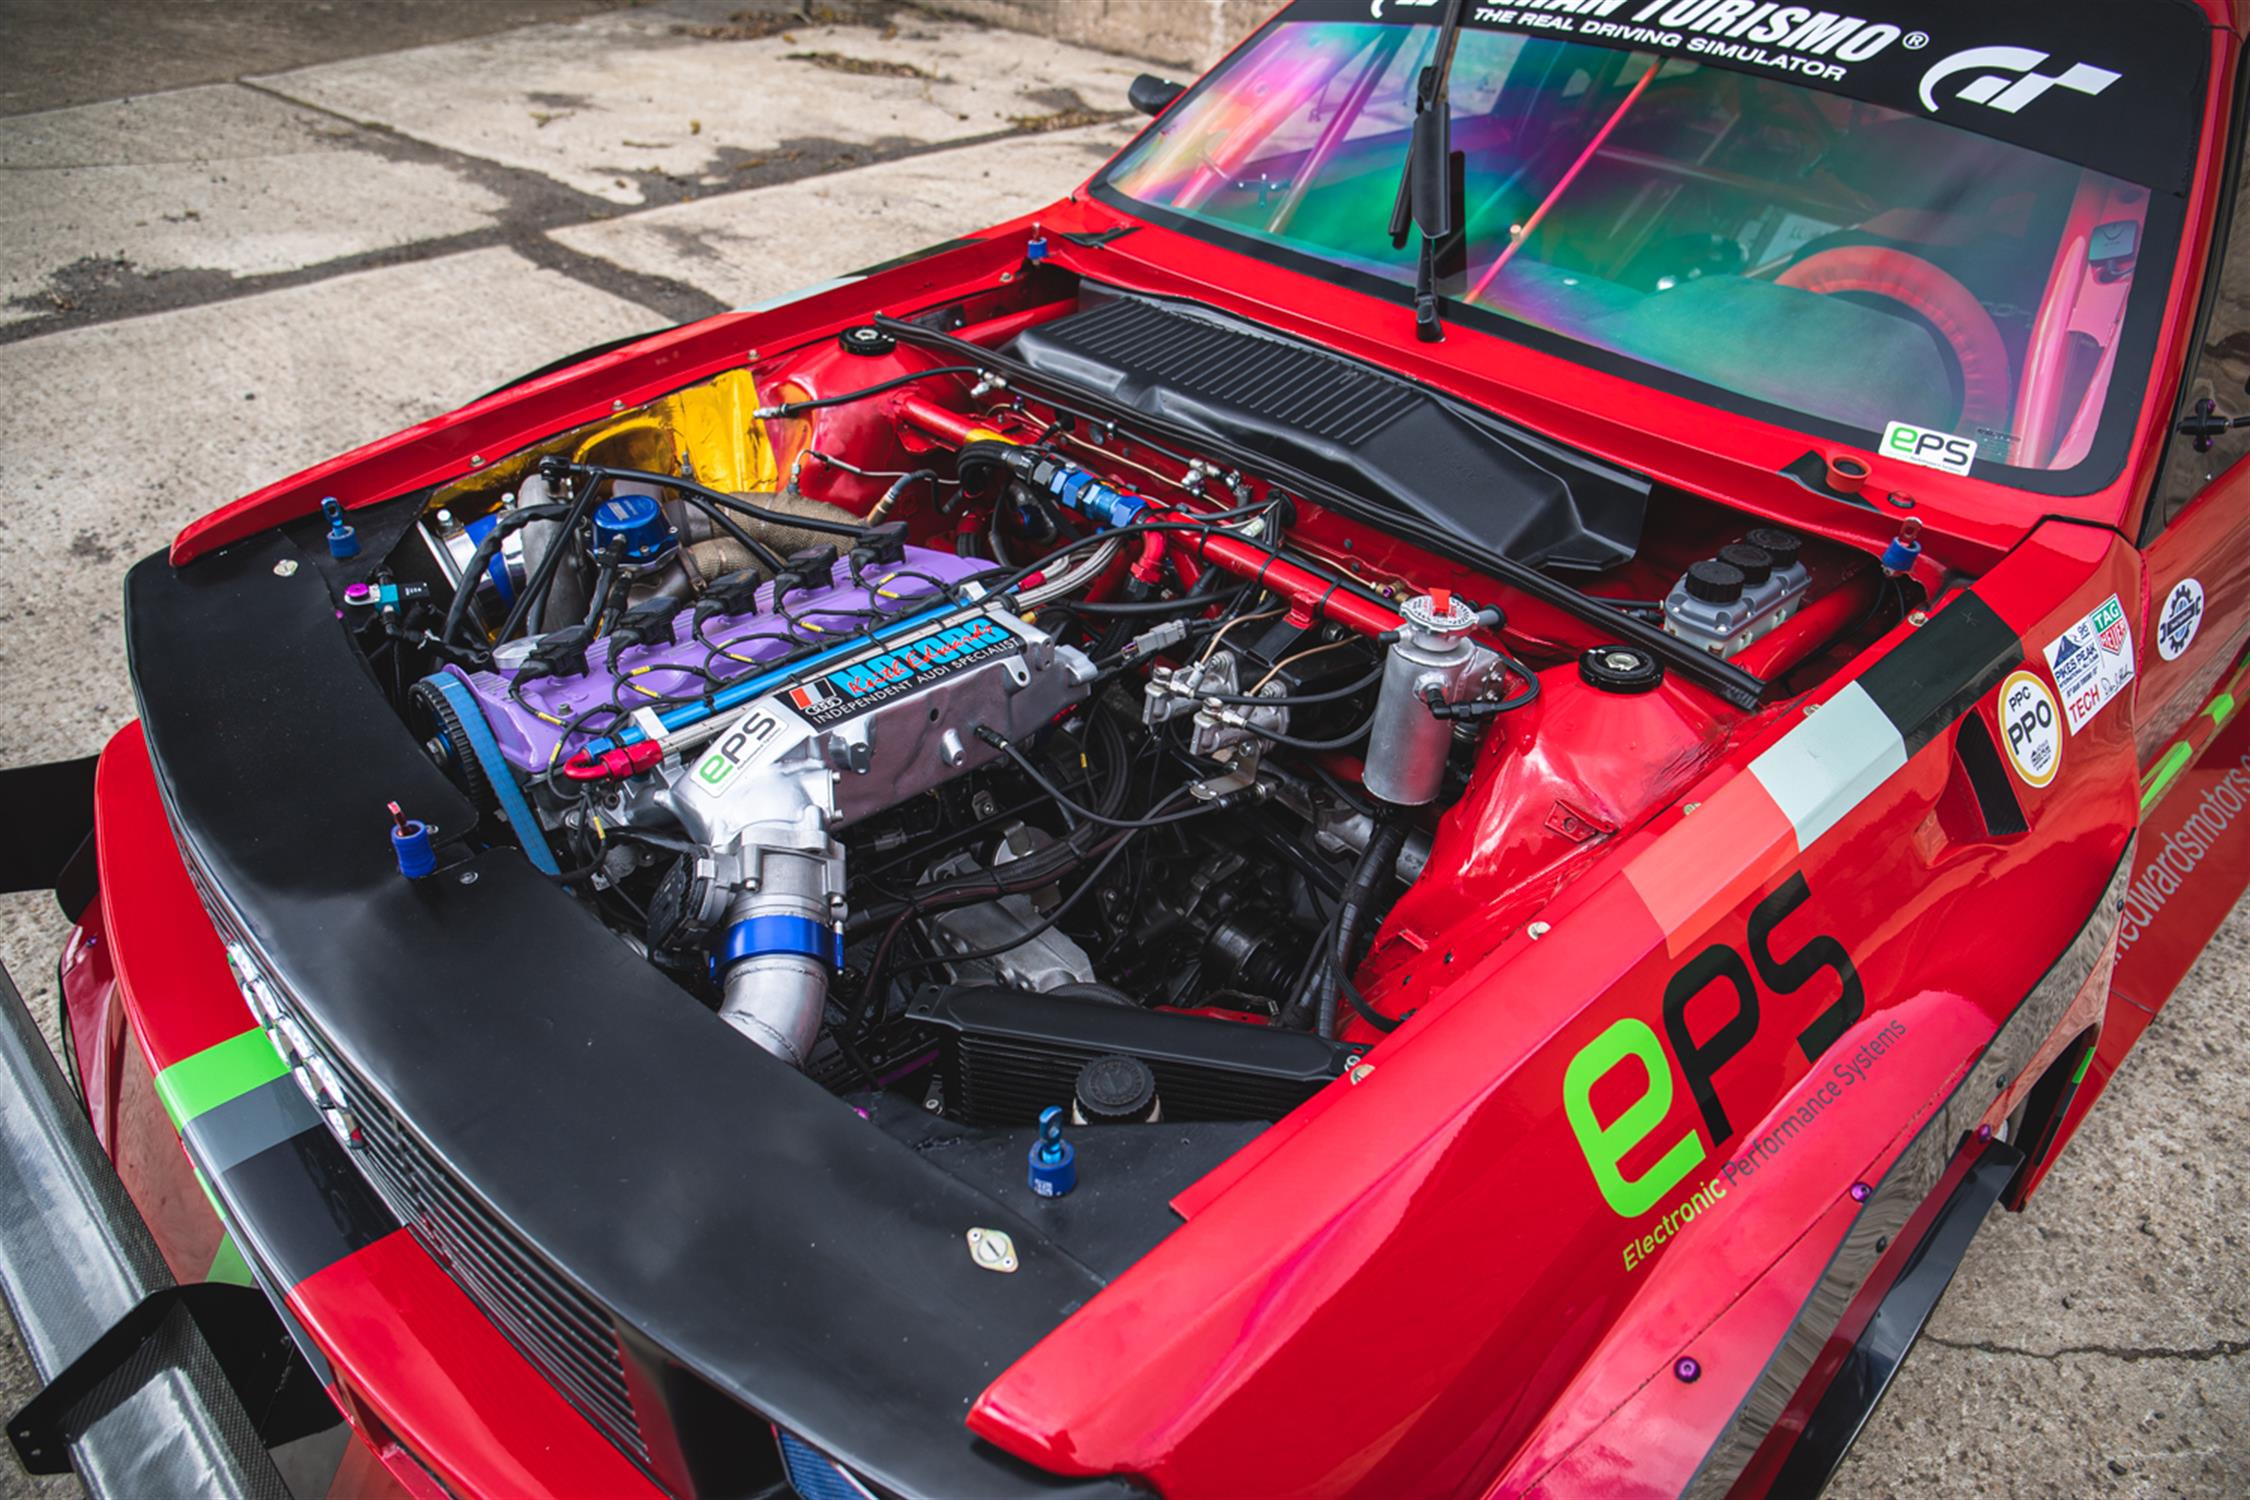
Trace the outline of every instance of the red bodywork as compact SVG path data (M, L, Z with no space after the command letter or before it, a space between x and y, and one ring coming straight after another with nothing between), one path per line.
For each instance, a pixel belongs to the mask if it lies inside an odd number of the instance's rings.
M1445 813L1425 877L1392 911L1362 981L1378 1005L1417 1012L1349 1082L1329 1089L1175 1201L1185 1225L989 1386L967 1419L978 1435L1059 1474L1133 1474L1168 1496L1449 1494L1670 1495L1689 1488L1715 1448L1738 1443L1743 1492L1765 1487L1838 1357L1915 1244L1902 1232L1830 1310L1826 1349L1754 1430L1741 1413L1863 1218L1860 1187L1884 1182L1924 1130L2001 1126L2051 1071L2095 1052L2017 1197L2019 1205L2237 898L2250 867L2250 820L2214 816L2250 791L2244 643L2250 624L2250 487L2239 468L2160 533L2145 527L2221 204L2239 29L2231 5L2210 0L2213 79L2184 249L2132 458L2110 487L2064 502L1867 455L1869 491L1913 490L1931 607L1803 696L1724 719L1690 686L1629 698L1572 692L1566 664L1541 702L1488 737L1475 793ZM193 522L173 544L177 564L348 494L373 500L472 474L492 457L743 364L819 388L807 350L867 314L991 296L997 319L1037 317L1000 299L1037 222L1055 266L1125 288L1191 298L1399 371L1679 489L1873 554L1896 527L1880 512L1816 503L1781 473L1809 439L1476 333L1418 345L1406 311L1151 225L1089 248L1063 238L1125 221L1079 196L950 250L768 312L710 318L534 380L280 482ZM1962 597L1964 578L2039 672L2039 647L2114 594L2143 642L2171 585L2192 574L2206 590L2206 623L2179 661L2145 657L2134 691L2074 735L2052 784L2017 787L2028 831L1996 836L1983 820L1951 728L1882 777L1834 793L1815 833L1750 766L1850 699L1862 674ZM103 756L98 794L102 895L64 958L64 991L89 1111L178 1277L202 1278L221 1237L148 1079L251 1023L174 844L137 728L126 728ZM650 1487L538 1377L404 1231L288 1290L288 1307L334 1366L336 1399L400 1489L473 1495L633 1493ZM1852 972L1757 986L1761 1017L1715 1078L1728 1138L1667 1075L1657 1145L1694 1141L1699 1164L1662 1202L1630 1216L1606 1203L1563 1107L1575 1058L1626 1021L1664 1035L1666 991L1711 951L1803 954L1818 935L1848 954ZM1331 517L1314 517L1304 539L1436 586L1475 587L1474 574ZM976 425L958 406L903 396L882 413L937 446L958 445ZM1393 619L1269 567L1266 582L1369 633ZM1517 635L1575 651L1588 628L1531 601L1508 601ZM2043 1003L2038 1033L1986 1051L2088 938L2101 951ZM1816 1065L1797 1038L1855 982L1865 1007ZM1833 1122L1730 1174L1743 1147L1807 1108ZM1690 1032L1707 1037L1743 1010L1724 982L1685 997ZM1629 1067L1596 1080L1595 1110L1612 1118L1660 1085ZM1194 562L1249 573L1265 559L1211 545ZM2004 735L1991 691L1953 711ZM1773 900L1799 878L1809 895L1772 920ZM1659 1170L1647 1151L1621 1161L1628 1181Z

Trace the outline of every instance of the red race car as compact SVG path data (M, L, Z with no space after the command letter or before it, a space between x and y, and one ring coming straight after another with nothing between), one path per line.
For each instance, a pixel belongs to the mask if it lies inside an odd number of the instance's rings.
M9 1427L25 1464L140 1493L191 1483L262 1493L308 1433L355 1431L337 1486L414 1495L1805 1495L1829 1479L1992 1206L2021 1207L2250 875L2250 500L2250 233L2242 234L2243 18L2231 0L1897 0L1869 17L1747 0L1298 0L1193 87L1136 82L1149 128L1077 194L1034 215L780 301L589 353L205 515L128 576L125 623L141 715L92 763L19 771L18 867L57 887L79 924L60 968L71 1093L10 1004L3 1277L49 1385Z

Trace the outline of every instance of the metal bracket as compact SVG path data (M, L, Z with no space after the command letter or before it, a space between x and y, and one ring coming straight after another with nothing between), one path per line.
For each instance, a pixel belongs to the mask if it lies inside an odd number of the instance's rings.
M268 1448L322 1430L336 1422L336 1409L264 1295L253 1287L207 1282L166 1287L150 1293L65 1367L8 1420L8 1435L23 1466L32 1475L70 1472L72 1442L173 1362L151 1356L162 1333L176 1316L189 1319Z

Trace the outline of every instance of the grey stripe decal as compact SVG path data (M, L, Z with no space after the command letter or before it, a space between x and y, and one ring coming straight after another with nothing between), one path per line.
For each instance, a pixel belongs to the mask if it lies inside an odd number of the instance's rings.
M188 1120L183 1132L191 1136L207 1175L215 1177L246 1160L321 1123L317 1112L293 1078L285 1074Z

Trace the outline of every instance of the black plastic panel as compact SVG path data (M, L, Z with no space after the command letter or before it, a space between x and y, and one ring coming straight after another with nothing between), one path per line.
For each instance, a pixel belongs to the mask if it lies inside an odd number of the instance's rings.
M1159 1103L1167 1120L1277 1120L1341 1074L1350 1050L1311 1034L1205 1017L1178 1015L998 987L934 989L915 998L908 1017L943 1034L941 1069L949 1112L977 1124L1031 1124L1046 1105L1070 1105L1078 1072L1087 1061L1108 1053L1138 1057L1155 1073Z
M1344 488L1401 507L1505 557L1527 564L1592 569L1630 559L1638 545L1649 489L1647 480L1556 446L1366 364L1215 314L1117 294L1080 313L1028 329L1012 345L1013 355L1031 368L1134 409L1246 447Z

